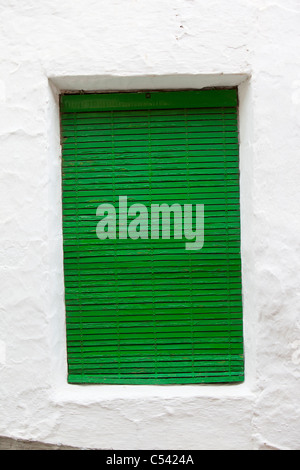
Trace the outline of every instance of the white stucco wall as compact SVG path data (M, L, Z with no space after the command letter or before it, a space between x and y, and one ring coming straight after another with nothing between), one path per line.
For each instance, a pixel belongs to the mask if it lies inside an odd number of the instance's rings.
M83 447L125 449L300 449L300 185L300 0L143 0L8 0L0 2L0 347L0 435L10 437ZM246 379L243 385L217 386L73 386L66 383L66 368L61 219L59 120L57 98L60 90L117 90L190 88L239 85L240 110L242 246L244 319L246 359Z

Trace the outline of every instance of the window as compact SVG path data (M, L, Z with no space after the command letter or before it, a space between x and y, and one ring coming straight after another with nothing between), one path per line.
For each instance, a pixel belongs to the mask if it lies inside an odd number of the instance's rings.
M239 382L243 380L243 337L241 283L237 89L217 90L61 95L61 110L63 161L63 228L68 367L68 382L75 383L166 384Z

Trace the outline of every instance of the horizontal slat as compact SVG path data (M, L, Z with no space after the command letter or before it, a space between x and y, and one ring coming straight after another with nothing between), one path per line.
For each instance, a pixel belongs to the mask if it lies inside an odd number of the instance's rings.
M69 232L79 233L83 233L89 230L93 230L95 234L96 225L94 221L98 222L101 218L97 219L93 216L87 216L78 216L78 221L74 220L74 217L68 217L70 216L64 218L64 230L66 234ZM205 227L204 229L206 233L211 229L221 229L224 227L224 223L228 223L228 228L238 228L240 225L239 217L235 216L229 217L223 216L222 212L218 212L210 216L210 214L206 213L205 223ZM151 235L150 233L148 239L151 239ZM155 226L153 223L153 227Z
M140 377L129 375L119 375L111 376L96 374L97 375L77 374L68 374L68 382L73 384L80 383L99 383L114 384L125 383L135 385L133 384L155 385L178 384L183 383L187 384L206 383L220 383L243 382L244 378L243 374L239 374L235 375L230 373L225 373L223 374L217 374L214 376L210 375L196 376L192 374L190 376L186 377L179 376L170 378L169 376L152 377Z
M78 147L70 145L68 148L63 147L64 154L66 159L70 155L76 155L81 158L85 156L96 154L98 156L116 153L123 154L140 154L149 152L149 147L145 146L132 146L128 145L125 149L123 146L116 147L110 146L103 147L95 145L83 147L85 146ZM208 152L221 155L231 154L238 150L238 143L232 143L226 144L226 150L223 142L218 143L194 144L189 146L188 151L199 154L201 153L205 154ZM151 148L151 153L160 154L164 152L168 154L178 152L186 152L186 148L185 144L171 145L164 144L166 145L156 145Z
M72 275L67 273L65 275L69 287L80 284L82 287L92 285L98 285L101 283L110 286L118 282L118 285L130 285L130 281L136 285L149 285L149 283L153 281L153 286L156 286L159 282L166 283L166 279L169 281L167 285L176 285L177 282L184 282L188 279L190 283L198 282L196 281L207 283L220 281L230 283L240 282L240 271L234 266L223 270L212 267L205 268L205 267L198 271L184 271L180 270L169 272L167 277L163 276L161 272L156 273L151 270L144 272L142 276L138 273L127 278L126 270L114 272L110 274L101 273L97 272L93 272L86 274L79 272Z
M151 319L145 319L128 321L124 322L122 318L115 317L114 320L106 321L99 316L98 320L88 321L87 320L81 321L77 320L77 322L73 321L69 324L70 330L79 328L86 329L113 329L117 328L121 331L128 331L128 328L132 329L139 328L139 329L160 328L177 327L179 332L181 328L186 328L192 333L191 326L204 327L209 327L222 326L228 329L229 325L241 325L242 323L240 318L220 318L216 315L208 319L203 319L201 314L190 316L174 316L170 319L164 320L154 314ZM117 298L115 302L119 302ZM209 330L211 328L205 328Z
M187 132L193 132L194 128L198 128L209 129L214 127L226 129L238 125L237 114L233 112L221 114L216 111L213 113L207 113L207 111L200 113L195 112L193 115L189 114L184 115L181 111L176 111L176 114L170 116L166 115L152 115L154 114L132 116L131 118L122 115L123 113L114 114L113 117L108 118L101 114L94 113L74 114L69 117L63 117L62 122L62 130L65 132L77 132L77 130L123 131L130 130L143 130L147 129L151 132L159 131L162 129L168 129L185 128Z
M138 138L137 136L145 140L150 140L159 138L159 136L166 134L166 137L161 137L171 139L179 137L193 137L197 134L201 136L208 134L213 138L217 133L227 137L228 133L238 134L237 118L234 116L224 119L216 115L214 119L204 120L203 118L196 120L188 121L184 118L180 120L160 122L155 121L151 122L145 122L141 120L134 122L123 122L117 119L105 123L91 124L87 124L83 122L67 126L63 123L62 125L64 141L71 137L76 138L81 136L88 137L92 136L105 137L110 140L121 139L129 137Z
M236 107L215 107L211 108L199 107L197 108L187 109L180 109L176 108L165 110L166 109L138 110L131 110L116 112L107 112L104 110L67 113L62 113L62 124L70 122L75 125L88 120L96 120L97 123L102 122L106 124L117 121L118 123L122 120L126 122L132 123L138 120L143 120L150 123L156 120L163 120L172 121L178 119L190 120L194 118L198 119L202 117L206 120L213 119L216 117L226 118L237 117L237 111Z
M240 279L235 279L231 276L217 277L212 279L205 277L204 278L190 277L187 275L186 277L182 277L170 279L162 278L157 279L153 278L148 279L146 278L135 280L134 285L134 289L136 292L143 291L152 291L153 289L160 290L166 290L166 285L169 291L176 289L185 288L187 284L192 289L206 289L217 290L226 287L227 289L240 287ZM90 292L94 292L94 288L98 292L106 292L110 290L120 292L128 290L130 286L132 290L132 285L129 280L118 274L109 278L105 277L105 282L103 283L100 278L91 280L78 279L73 281L68 278L68 286L64 287L66 292L71 292L76 289L86 290ZM190 281L192 278L192 284Z
M134 375L136 374L155 375L158 366L161 374L166 374L171 377L174 374L185 373L187 368L186 364L179 363L170 361L169 367L166 365L160 363L158 364L154 362L151 364L143 363L139 365L138 363L134 364L126 364L121 366L117 364L109 365L84 363L80 364L70 364L69 369L70 373L80 373L83 366L87 374L91 373L91 374L101 370L103 374L115 374L117 369L123 374L130 374ZM243 366L241 362L237 364L233 361L223 362L223 364L216 361L215 363L209 362L200 365L196 362L193 363L193 367L191 369L195 375L198 374L218 372L228 372L229 366L232 373L243 373Z
M95 262L101 270L104 264L108 268L114 266L118 271L118 275L126 274L126 270L130 267L142 267L143 263L153 263L148 267L148 272L155 272L156 268L160 266L171 266L175 263L179 266L183 265L182 261L190 266L192 270L196 266L210 267L226 265L226 262L229 257L233 260L239 260L240 254L238 250L231 254L223 250L216 251L216 253L208 253L207 256L212 256L203 260L200 254L197 258L197 254L193 251L189 258L184 252L185 247L183 247L182 255L179 254L166 256L151 256L151 254L138 257L140 261L135 260L136 255L118 256L119 264L114 253L110 256L102 256L102 253L94 256L90 256L89 260L85 260L85 256L80 253L78 255L80 270L82 274L82 268L86 269L89 264L93 270ZM64 258L65 269L69 268L72 269L72 265L76 263L76 257ZM211 258L215 260L215 264L210 262ZM235 266L239 262L233 262L232 265Z
M77 155L88 153L92 151L102 154L109 152L119 151L126 152L146 152L152 150L158 152L166 150L169 151L185 151L187 145L185 141L181 139L174 140L171 142L167 139L165 140L151 142L151 146L150 148L149 143L142 140L138 141L134 145L132 141L124 141L116 143L104 142L93 142L63 143L63 149L66 155L76 152ZM218 138L212 139L194 139L188 144L188 148L192 151L217 150L222 150L226 144L227 150L234 150L238 149L237 139L230 139L227 143L224 139Z
M103 197L105 191L107 195L106 201L108 197L114 198L115 202L119 203L119 196L126 196L129 203L141 200L141 196L144 196L144 202L152 203L153 198L158 199L162 205L165 199L170 200L172 196L175 203L183 204L195 199L199 194L213 199L220 198L222 203L226 204L225 197L235 197L239 199L239 174L237 170L229 168L226 174L222 173L221 168L215 168L208 173L204 170L201 174L191 174L189 181L184 181L182 176L175 177L167 175L160 181L145 178L143 172L141 172L140 182L138 175L135 174L128 178L121 173L113 177L109 183L108 178L108 169L104 169L101 176L98 178L86 173L82 174L75 174L74 177L65 178L63 185L63 196L69 196L68 191L74 191L73 197L79 198L86 195L84 192L89 191L88 195L96 197ZM179 193L179 196L175 196L173 192ZM161 192L161 198L157 198Z
M140 251L145 252L149 251L160 252L162 249L165 253L169 250L178 249L182 249L182 240L172 240L172 245L168 247L170 240L159 238L161 239L153 240L150 239L146 240L132 240L129 238L126 240L108 240L110 239L101 240L101 249L106 251L125 250L132 250L136 253ZM210 249L216 247L235 247L240 246L240 237L238 231L230 233L225 230L223 230L218 233L208 234L210 233L205 234L205 242L204 249ZM64 239L64 251L65 253L78 250L79 248L85 250L94 250L99 248L99 238L86 238L88 239L81 238L79 239ZM207 244L209 241L209 248Z
M229 355L233 357L238 356L242 357L243 351L243 346L241 342L237 342L238 338L233 338L231 342L221 340L218 342L205 342L202 340L198 343L194 340L192 349L190 343L181 343L179 339L177 343L156 344L154 349L152 344L139 344L135 345L119 344L118 343L112 344L99 342L94 345L87 345L83 351L79 341L78 346L74 346L75 342L69 343L73 345L68 345L68 356L74 358L85 357L97 357L98 354L101 357L112 357L124 356L124 358L137 356L146 355L153 355L157 356L170 354L171 356L178 355L184 356L188 355L191 356L195 355L199 356L211 355L216 358L221 355Z
M119 159L107 157L101 161L95 162L81 162L81 164L77 164L76 159L63 167L63 176L65 179L72 178L76 181L76 178L93 178L95 177L100 178L101 183L110 182L111 185L114 182L121 182L126 183L139 181L140 182L150 181L156 183L167 181L182 181L184 177L187 182L187 172L190 180L196 179L201 183L201 178L203 171L209 169L222 168L225 174L227 168L237 168L237 157L214 157L215 161L201 160L194 158L186 159L184 155L180 158L164 158L160 156L156 162L149 164L149 158L140 156L136 158L125 159L121 158ZM155 171L150 173L149 170L153 170L157 163L162 167L159 175ZM112 172L108 173L108 168L114 167ZM139 164L139 168L135 167Z
M236 311L240 311L242 304L241 300L237 301L228 300L220 301L209 301L203 302L185 299L185 301L177 302L160 302L159 306L152 298L152 302L121 303L123 304L115 303L103 302L99 305L90 303L75 305L68 304L68 310L70 313L75 312L82 312L87 314L99 312L110 312L108 311L118 312L122 310L125 312L126 310L131 312L134 311L141 313L141 311L147 311L154 312L157 310L158 312L177 311L187 312L188 315L191 310L206 312L214 312L219 309L221 311L228 309L228 312L233 311L236 306Z
M116 119L123 118L131 122L135 119L143 117L147 120L157 118L170 119L174 119L174 117L183 116L187 118L204 115L206 118L212 115L224 115L225 118L229 114L237 115L237 110L236 106L222 106L206 107L203 106L195 108L174 108L164 109L158 108L148 109L135 109L129 108L124 110L111 112L102 108L94 111L85 110L85 111L78 109L73 112L62 112L62 122L72 120L76 122L81 119L83 120L93 118L97 119L97 123L101 118L106 122Z
M103 342L107 341L124 342L128 344L140 344L140 342L151 344L155 347L156 344L165 344L169 340L170 342L176 339L180 340L181 342L185 340L190 331L177 332L173 331L165 332L151 332L147 333L142 331L137 331L130 333L121 332L109 334L109 332L93 333L88 334L84 330L77 334L73 334L68 329L67 336L68 341L80 341L80 344L83 348L94 341L99 341ZM232 328L230 330L217 330L217 326L214 330L202 331L194 331L192 336L188 342L189 342L192 347L193 341L192 339L205 339L213 337L214 339L225 338L229 336L240 338L243 329L236 330Z
M147 109L193 108L200 107L212 107L237 106L237 88L233 89L188 91L159 92L155 91L148 93L141 92L129 93L118 93L67 95L61 96L61 111L64 113L78 111L82 112L103 110L106 111L110 110Z
M136 251L133 255L141 261L135 261L132 263L148 262L152 262L155 267L157 263L161 263L169 261L183 261L187 264L188 260L199 264L200 262L206 264L207 260L228 260L230 255L231 260L240 259L240 252L239 248L227 248L217 251L213 250L208 252L203 249L197 253L187 253L184 249L176 251L176 250L166 253L165 252L157 253L154 251L143 254ZM78 251L76 256L69 256L65 255L64 259L65 261L65 265L74 263L73 261L82 263L83 264L88 264L96 262L108 264L117 262L111 253L106 254L98 250L87 253ZM118 259L121 266L124 263L131 263L133 257L132 254L125 251L118 252ZM102 244L100 240L98 244Z
M182 338L177 337L172 339L168 338L164 339L159 338L150 340L146 339L143 344L127 342L126 344L121 338L120 343L116 338L110 341L105 338L101 338L98 342L94 340L88 341L81 339L76 341L69 339L70 346L68 350L68 354L72 363L86 360L95 363L99 366L103 363L111 364L118 358L120 362L125 363L138 361L140 357L144 357L150 361L154 359L160 364L166 361L166 357L177 361L183 358L186 360L194 361L196 356L200 360L204 357L210 357L210 360L219 360L220 356L225 355L230 355L234 359L237 355L241 361L243 349L242 344L238 342L234 343L222 342L223 337L217 337L215 342L206 343L208 338L202 337L195 337L191 338L190 342L182 343ZM112 349L109 344L115 341L119 348ZM175 344L172 343L176 338L179 343ZM197 345L196 340L202 341ZM233 341L239 337L232 337ZM228 335L228 330L223 336ZM188 351L192 351L191 355ZM182 344L182 349L179 345Z
M158 114L150 113L146 111L138 112L131 116L126 115L126 113L112 113L107 117L104 112L98 113L75 113L63 115L61 121L63 130L75 130L84 128L105 130L110 129L140 129L147 128L151 130L153 129L178 127L184 127L189 131L196 127L228 126L237 125L237 113L230 108L223 108L224 112L215 108L210 113L208 109L202 111L194 108L193 113L185 113L180 110L173 110L174 114L170 114L170 111Z
M209 292L196 291L184 294L185 293L167 293L163 296L161 291L155 291L147 293L141 293L134 295L134 293L130 296L124 296L120 295L113 297L111 295L107 296L103 295L103 293L95 294L84 294L84 301L82 298L82 293L76 294L66 294L66 304L70 307L83 307L86 305L97 305L98 302L100 307L101 306L116 304L121 308L123 304L134 306L141 303L155 303L155 308L159 309L159 306L172 303L175 305L179 303L201 304L201 306L218 303L225 306L227 302L233 303L242 299L239 291L234 292L233 288L230 294L221 291Z
M195 198L190 195L183 195L182 198L174 198L174 196L166 193L164 195L164 203L171 205L174 203L195 205L200 203L205 205L220 206L214 209L224 208L225 211L227 206L239 204L239 195L237 187L228 187L228 190L222 190L216 186L211 186L211 188L203 188L202 192L199 188ZM88 189L77 193L64 191L63 195L66 206L72 204L79 207L89 205L89 206L94 205L95 210L101 203L113 203L116 210L118 210L119 198L120 194L114 194L114 192L107 195L98 195L97 190L93 191L89 191ZM142 195L143 194L135 195L134 194L127 197L128 206L135 203L142 203L147 206L150 203L156 203L161 204L162 200L159 196L159 194L155 195L150 194Z
M118 276L122 276L125 278L130 278L135 279L135 277L144 276L142 277L148 276L153 277L157 275L163 276L167 274L169 276L175 273L179 274L185 271L190 272L186 265L184 267L171 265L172 266L157 267L152 269L148 267L130 267L125 266L126 269L118 271ZM234 275L233 270L240 274L241 265L238 261L235 263L231 262L229 265L225 262L222 264L218 262L208 265L195 266L192 270L195 273L199 274L201 272L207 276L211 274L211 278L219 273L230 273L230 277ZM116 270L114 267L108 268L101 266L101 268L95 264L93 268L84 266L79 271L79 268L69 266L67 272L65 274L66 280L69 277L79 276L83 279L90 277L96 278L100 270L104 280L107 275L116 275Z
M210 336L203 338L193 338L193 347L191 347L191 341L188 341L184 338L180 338L164 339L164 341L158 340L153 346L153 342L146 340L138 340L134 343L122 340L118 341L112 340L88 341L83 350L81 340L68 342L68 353L73 353L77 358L81 350L89 354L99 353L100 354L125 355L126 358L129 353L135 353L139 355L148 354L156 354L168 352L171 354L179 354L183 355L190 351L194 354L214 354L213 351L216 351L215 355L224 354L243 355L243 344L240 337L232 337L229 341L228 337L216 337Z
M192 321L207 322L208 325L211 322L227 322L228 325L233 320L242 320L242 315L241 311L231 313L230 318L228 318L228 312L226 308L218 312L218 310L211 313L204 313L199 309L196 313L190 312L185 313L181 312L177 314L171 313L167 314L160 311L159 308L155 308L155 311L147 311L137 314L132 314L131 312L120 310L113 313L112 312L108 315L100 311L101 309L93 314L90 312L85 315L81 318L81 312L71 312L67 314L67 324L78 323L76 324L85 323L96 323L102 322L114 324L124 322L153 322L171 322Z
M138 249L137 246L131 249L129 249L126 245L115 248L111 246L106 248L102 245L102 241L99 241L96 247L90 246L85 247L83 244L80 248L77 246L70 247L65 246L65 259L74 259L78 257L94 256L101 257L101 261L103 262L103 257L113 257L118 248L118 255L123 256L134 256L138 255L141 259L146 259L143 257L151 257L151 259L163 259L167 255L172 256L172 259L177 259L175 256L179 254L183 256L183 259L187 259L187 254L184 246L178 244L178 248L173 248L173 246L169 249L166 247L162 249L144 248ZM202 247L202 253L210 254L225 253L240 253L240 246L238 241L221 244L216 244L214 248L210 242L209 246ZM189 260L196 258L191 254ZM206 244L208 244L207 239Z
M199 361L194 360L192 368L190 365L190 361L169 361L169 364L162 361L138 361L122 362L108 363L102 362L98 363L93 361L71 362L69 369L71 371L80 371L83 364L87 373L93 373L97 369L102 369L103 373L116 373L116 369L119 369L122 374L131 372L138 373L155 373L159 365L160 373L168 372L170 374L178 372L185 372L189 366L194 373L209 372L213 372L214 370L225 371L227 372L230 366L232 371L237 371L242 372L243 370L241 360L225 360L221 361L217 359L216 360L206 361L203 360Z
M229 330L234 331L241 331L242 323L240 319L222 320L209 321L189 319L185 318L178 321L158 321L156 318L148 322L121 322L117 324L116 322L87 322L69 323L69 334L80 338L89 337L89 335L100 334L114 334L129 335L141 332L156 337L160 334L171 334L174 332L182 334L183 332L187 332L191 338L198 332L217 331L221 331L225 332Z
M96 237L94 228L91 228L85 232L81 231L80 236L71 230L68 234L65 234L64 242L64 246L76 246L80 246L86 243L95 244L99 246L100 240ZM240 241L239 226L235 228L228 228L228 232L223 229L213 229L205 230L205 241L211 241L214 236L216 241L213 246L222 246L222 243L218 244L218 239L219 241L223 235L223 245L227 240ZM124 250L126 243L130 243L130 239L126 240L122 240L118 239L106 240L101 240L101 247L105 249L106 243L111 242L111 247L113 248L115 244L124 244ZM178 240L171 240L165 239L153 240L149 239L148 240L154 243L164 241L166 245L164 249L171 249L177 245ZM134 249L139 249L139 245L143 242L147 243L147 240L133 240L136 242ZM156 249L155 246L153 244L153 249ZM182 244L182 240L178 242ZM156 247L159 248L159 243ZM206 244L203 245L206 249Z
M225 122L222 120L216 120L214 121L193 121L191 126L184 122L177 121L173 123L167 123L163 126L156 124L151 126L147 123L125 124L115 123L117 124L97 125L93 124L87 125L78 125L63 126L63 138L65 142L70 138L78 139L82 137L97 136L105 136L111 140L120 139L123 135L126 139L139 136L144 139L149 140L155 139L163 134L167 134L172 139L175 135L178 137L182 136L189 137L201 136L209 134L213 137L215 134L227 137L230 135L237 136L238 132L237 122L233 120Z
M189 181L195 180L201 183L201 176L205 173L214 173L214 169L222 170L226 172L230 169L237 169L237 163L235 158L233 161L225 161L222 156L218 162L197 162L195 158L195 165L189 166L194 162L191 158L188 162L184 156L180 159L160 159L159 163L166 165L161 175L149 174L149 159L143 158L124 160L120 159L119 161L106 158L103 162L103 165L99 164L90 166L70 166L63 169L64 179L72 179L74 180L82 178L99 178L102 185L106 182L112 184L112 182L119 183L132 183L152 181L153 183L177 181L184 181L183 179L185 176L185 183L188 173ZM113 172L109 175L102 172L108 170L107 167L111 168L114 166ZM139 170L134 167L139 164Z
M74 358L69 352L71 371L80 373L81 370L90 369L90 373L94 373L95 369L102 370L102 373L117 373L118 371L122 373L128 373L128 368L135 368L137 372L143 373L149 368L154 368L162 373L166 372L167 366L167 361L174 365L169 367L169 376L172 376L171 372L186 372L192 372L197 373L207 371L211 372L217 369L221 370L225 365L227 373L229 370L243 372L243 360L241 355L236 355L232 353L230 356L224 354L227 351L222 350L223 354L210 355L197 355L197 360L189 356L166 356L162 359L155 362L155 356L142 357L144 356L128 357L124 356L125 362L121 363L116 360L116 362L109 362L109 358L92 358L84 356L83 358L78 357ZM118 354L114 356L118 359ZM182 370L183 366L185 370ZM210 369L205 368L210 367Z
M167 147L159 151L152 148L150 154L147 148L144 152L131 150L130 151L121 149L116 152L116 149L106 150L102 153L97 149L91 149L83 152L75 149L68 150L64 150L63 168L64 167L76 164L79 167L86 164L97 164L105 162L106 158L116 159L121 158L148 158L151 165L158 164L161 162L156 162L156 158L163 158L167 159L172 158L192 158L190 159L197 158L197 161L207 161L208 158L217 156L222 157L225 161L228 156L236 156L236 161L238 158L238 149L228 149L224 146L223 148L214 149L202 148L195 149L189 148L183 152L181 147L177 150L171 150ZM160 165L165 169L166 169L166 165Z
M103 144L106 148L107 144L113 145L113 147L123 146L127 147L128 142L134 143L139 146L153 146L166 144L167 142L173 145L180 144L188 146L195 144L210 143L232 143L237 142L238 135L237 132L225 132L223 129L218 132L195 132L187 134L186 132L167 133L162 130L161 133L157 133L153 135L149 136L149 134L138 134L134 133L130 134L120 134L108 135L98 132L90 133L92 132L77 133L73 136L65 136L63 142L63 148L81 148L81 146L88 147L90 143L92 148L96 142L99 146Z
M87 184L93 188L95 184L98 188L111 190L113 185L113 189L116 193L120 189L136 189L137 193L143 189L165 189L169 188L171 190L182 187L187 191L189 191L193 188L197 188L201 187L201 179L211 181L215 179L219 179L223 180L228 179L235 179L230 176L239 174L239 169L232 166L226 166L226 177L224 177L224 167L220 166L212 168L200 167L196 175L191 174L188 181L184 181L183 178L179 179L168 177L160 181L149 179L144 181L138 178L130 180L129 177L126 182L124 177L116 175L109 183L107 176L103 175L103 172L95 172L91 175L78 173L68 178L64 178L63 188L67 190L71 187L78 188Z
M204 232L209 234L210 232L218 229L223 230L224 224L228 223L228 230L232 228L238 228L240 225L240 218L236 215L230 216L229 212L226 216L226 210L222 211L218 211L212 212L206 211L205 216L204 228ZM67 233L71 231L79 233L88 232L86 231L93 230L96 234L96 226L101 218L97 218L93 215L80 215L75 213L72 215L64 216L63 220L65 233ZM153 221L152 227L155 228L160 226L161 223ZM151 232L149 232L147 239L151 239ZM75 214L78 218L78 221L74 220ZM130 222L130 218L128 218L128 222Z
M181 289L180 290L177 284L175 287L169 286L168 291L165 290L164 286L159 289L156 286L151 289L135 289L119 289L117 280L113 290L98 289L97 287L86 289L79 287L76 289L66 289L66 299L78 298L78 296L84 294L85 298L91 298L95 299L99 298L111 298L113 292L116 298L116 303L119 298L142 297L148 297L155 296L157 302L163 297L170 297L168 296L180 297L185 296L194 298L200 296L215 295L217 299L220 295L226 297L229 287L229 283L215 287L215 285L211 286L202 285L198 286L197 284L189 288L188 284ZM235 287L230 285L230 295L239 294L241 290L240 287Z
M116 111L112 112L103 110L93 111L61 113L61 120L63 124L70 122L74 124L82 122L92 119L96 120L97 123L102 121L103 123L108 124L122 119L131 123L137 120L143 120L146 122L150 122L161 119L164 120L173 120L179 118L189 120L195 117L198 118L204 117L206 120L213 119L220 116L225 119L232 116L237 118L237 111L236 107L200 107L196 108L182 109L177 108L169 109L160 109L128 110Z

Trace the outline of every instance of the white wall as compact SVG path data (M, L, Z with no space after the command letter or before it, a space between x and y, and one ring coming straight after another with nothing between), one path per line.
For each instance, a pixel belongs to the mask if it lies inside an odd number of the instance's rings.
M126 449L237 449L300 448L300 246L298 209L300 204L300 55L300 0L143 0L9 0L0 4L0 222L0 435L82 447ZM240 108L242 244L246 363L246 381L243 385L217 386L73 386L66 383L65 333L62 260L59 121L57 99L60 89L107 90L154 88L196 88L239 84Z

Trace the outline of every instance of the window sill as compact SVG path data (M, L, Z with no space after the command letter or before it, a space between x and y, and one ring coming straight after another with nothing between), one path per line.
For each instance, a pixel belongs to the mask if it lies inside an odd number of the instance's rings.
M51 397L52 401L58 404L71 403L85 405L95 403L100 403L105 401L122 400L145 400L158 399L162 400L177 399L182 400L194 398L229 399L237 399L242 398L250 400L254 398L254 393L246 382L237 384L205 385L157 385L77 385L65 384L60 386L54 390Z

